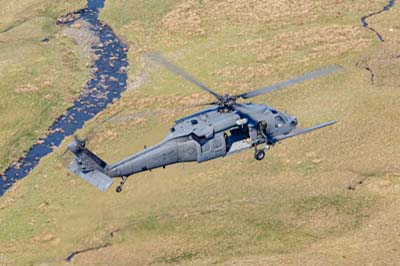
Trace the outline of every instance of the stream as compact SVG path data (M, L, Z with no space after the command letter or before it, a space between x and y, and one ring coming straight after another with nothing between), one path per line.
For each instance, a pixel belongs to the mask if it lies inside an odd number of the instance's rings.
M113 244L109 243L106 243L106 244L98 246L92 248L88 248L83 250L76 251L70 254L65 260L68 262L72 262L73 258L78 255L82 253L91 252L91 251L95 251L109 247Z
M105 0L88 0L87 8L69 14L72 19L66 20L59 24L68 25L72 24L79 19L83 20L90 24L90 29L101 42L91 48L95 51L96 57L91 67L93 73L87 82L86 86L81 92L79 97L74 101L73 106L67 109L65 113L56 119L43 138L31 147L26 154L17 161L10 165L0 177L0 197L4 194L16 181L25 177L36 167L41 159L52 152L54 148L59 146L66 137L72 135L78 129L82 128L85 123L107 107L107 105L120 98L122 92L127 88L127 74L128 64L127 57L128 47L122 43L109 26L98 20L100 11L104 6Z
M390 10L395 4L396 0L389 0L389 2L383 9L369 14L361 18L361 23L364 28L366 28L371 31L374 32L379 40L379 41L384 42L384 38L383 37L378 31L371 27L370 26L367 22L367 19L373 16L375 16L382 13L382 12L386 12Z

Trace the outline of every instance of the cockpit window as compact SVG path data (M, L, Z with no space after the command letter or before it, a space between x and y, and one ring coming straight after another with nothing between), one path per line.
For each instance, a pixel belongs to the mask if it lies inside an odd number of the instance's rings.
M198 124L198 121L196 119L192 119L194 120L191 120L191 124L194 125Z
M275 126L276 128L280 128L281 126L285 124L285 122L281 116L275 116Z

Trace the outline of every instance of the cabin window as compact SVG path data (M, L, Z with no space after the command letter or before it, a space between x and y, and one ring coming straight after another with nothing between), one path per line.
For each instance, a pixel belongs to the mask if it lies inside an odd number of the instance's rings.
M281 116L276 116L275 119L275 127L278 128L283 127L281 126L285 124L285 122Z
M191 124L194 125L198 124L198 121L196 119L192 119L194 120L191 120Z

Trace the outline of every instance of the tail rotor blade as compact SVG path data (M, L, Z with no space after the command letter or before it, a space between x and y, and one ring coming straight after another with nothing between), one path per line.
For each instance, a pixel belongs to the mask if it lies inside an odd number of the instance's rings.
M236 96L245 99L251 98L260 95L268 93L284 88L309 80L310 80L330 74L338 71L342 69L341 68L337 66L333 65L334 66L331 66L314 71L308 73L298 77L278 83L271 86L266 87L250 92L238 95Z
M195 85L211 94L218 99L218 98L222 97L221 96L205 85L193 77L185 71L166 59L166 58L159 53L151 52L153 53L147 53L146 55L150 60L159 65L162 66L170 71L175 74L181 77Z

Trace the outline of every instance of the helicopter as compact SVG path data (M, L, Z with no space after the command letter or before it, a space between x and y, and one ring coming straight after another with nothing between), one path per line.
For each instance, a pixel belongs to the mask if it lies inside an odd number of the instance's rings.
M208 108L174 121L175 125L171 127L165 139L159 143L113 164L108 164L96 155L86 147L86 141L75 137L74 141L66 146L76 156L69 167L72 172L104 192L112 185L114 178L121 178L120 184L116 188L116 192L120 193L129 176L157 168L164 168L171 164L187 162L196 162L200 163L214 159L231 155L245 150L254 149L254 158L259 161L264 159L266 150L280 141L332 125L337 122L334 120L319 124L309 128L301 129L297 128L298 121L296 117L264 104L242 103L238 102L239 98L245 100L309 80L327 75L340 70L339 66L329 66L277 84L237 95L219 94L199 81L158 53L148 53L147 56L150 60L177 75L215 97L214 101L204 104Z

